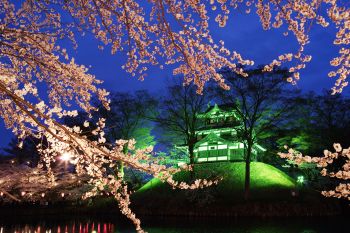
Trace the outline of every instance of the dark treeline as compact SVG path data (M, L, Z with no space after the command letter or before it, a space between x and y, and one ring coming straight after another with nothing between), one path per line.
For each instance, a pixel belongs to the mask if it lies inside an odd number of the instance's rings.
M287 145L311 156L321 156L324 149L332 149L333 143L341 143L343 147L349 147L350 129L350 98L340 94L332 95L327 90L320 93L303 93L286 81L289 74L287 70L277 68L274 72L268 73L262 72L261 69L248 70L249 78L240 77L229 70L224 69L219 72L224 76L231 89L227 91L220 89L216 86L208 84L202 95L196 94L196 86L185 86L179 81L171 81L162 93L152 94L144 90L131 93L116 92L111 94L111 111L106 111L96 100L95 105L99 110L90 116L82 112L75 118L65 118L61 121L68 126L80 126L83 134L87 135L91 140L98 140L91 132L96 126L92 124L99 118L105 118L106 146L114 145L117 139L129 139L133 138L137 141L136 149L156 145L165 153L165 157L173 156L175 159L180 154L187 157L189 163L194 164L194 156L193 149L197 139L195 133L203 123L196 116L215 103L230 105L238 114L244 126L239 133L241 140L247 146L245 155L248 172L251 159L251 148L254 143L258 143L267 149L266 153L255 159L281 167L286 162L277 156L277 152L283 150L283 146ZM37 163L38 157L35 146L35 141L27 139L22 149L17 147L17 140L13 140L4 150L8 158L14 159L19 163ZM137 187L143 182L143 175L120 164L119 169L126 172L126 178ZM189 152L174 151L174 145L186 145ZM90 122L88 127L84 127L84 122ZM155 156L164 154L155 151ZM124 152L128 152L127 147Z

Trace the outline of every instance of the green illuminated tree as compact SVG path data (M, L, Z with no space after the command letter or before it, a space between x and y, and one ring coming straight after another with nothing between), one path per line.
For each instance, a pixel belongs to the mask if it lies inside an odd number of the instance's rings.
M325 90L322 95L316 96L315 99L313 108L314 119L311 123L313 127L318 130L318 133L314 136L318 136L321 145L317 145L322 148L331 148L333 143L331 142L336 142L341 144L344 147L350 146L349 140L350 136L350 99L341 94L331 95L331 93Z
M277 143L276 148L279 151L283 150L284 146L287 145L297 149L299 151L307 151L308 154L318 148L320 143L316 138L317 131L311 123L316 121L313 109L314 104L317 98L314 92L310 92L305 94L300 94L295 100L295 104L298 106L294 110L292 115L285 119L288 123L282 128L278 129L277 137L273 139Z
M279 130L276 140L279 148L279 152L284 150L285 145L312 157L316 155L323 154L323 150L334 146L329 142L338 142L346 147L349 146L348 138L350 138L350 99L344 95L331 95L328 91L324 91L321 95L311 92L298 96L297 100L297 107L292 115L287 119L288 125ZM315 164L305 162L299 163L293 160L287 159L288 171L290 175L296 178L296 174L303 174L307 181L308 186L312 186L314 189L323 190L327 187L333 187L337 181L326 176L319 176L320 169ZM341 158L336 160L328 166L328 170L336 172L342 169L345 159Z
M270 73L263 72L261 69L248 70L249 77L244 77L236 74L227 68L220 71L232 89L229 91L218 90L218 97L222 103L235 103L234 108L239 115L242 121L242 126L238 130L239 137L245 146L245 160L246 164L245 173L245 199L249 199L250 193L250 164L252 157L252 150L254 144L265 138L271 137L275 130L283 126L287 123L286 119L293 113L290 110L294 107L293 97L296 92L290 89L286 80L289 74L287 70L277 69Z
M283 129L281 135L277 141L281 149L285 144L297 150L309 155L322 153L324 148L328 148L332 147L331 142L338 142L345 146L349 145L348 139L350 136L350 99L341 95L331 95L329 92L325 91L320 96L312 92L299 96L297 101L298 107L294 112L294 114L288 119L289 123L287 127Z
M151 133L153 127L150 121L145 118L147 111L152 111L156 104L155 100L150 95L147 91L141 90L142 91L137 91L133 94L127 93L112 93L110 98L111 102L109 111L102 106L97 104L99 111L93 116L96 118L106 118L106 125L105 129L106 134L107 144L113 145L117 139L122 139L126 140L135 139L137 143L136 145L136 149L142 149L146 147L155 145L154 137ZM121 162L120 170L123 175L124 170L124 166ZM126 145L124 148L124 153L128 153L128 149Z
M86 136L91 140L97 140L97 136L90 133L97 127L91 124L87 127L83 127L85 121L91 122L95 121L99 118L105 118L105 135L106 141L105 146L110 147L115 145L116 140L122 139L126 140L133 139L137 140L136 141L135 149L142 149L156 144L154 137L151 133L153 127L151 122L145 118L146 112L151 110L157 104L147 91L140 90L132 94L130 93L115 92L110 94L110 111L103 107L101 103L97 100L94 101L94 106L99 110L92 114L92 119L84 112L79 112L78 117L65 117L63 120L64 124L71 127L78 126L83 129L82 134ZM121 173L124 174L124 165L121 163L119 168ZM124 153L128 153L128 149L126 145L124 148Z

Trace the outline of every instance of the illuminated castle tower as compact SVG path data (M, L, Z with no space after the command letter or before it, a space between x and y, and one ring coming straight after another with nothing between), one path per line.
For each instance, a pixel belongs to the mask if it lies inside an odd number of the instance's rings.
M197 115L203 122L203 126L196 132L197 140L198 140L194 147L195 162L200 163L200 162L221 161L240 161L244 160L244 152L245 150L243 141L240 138L240 130L243 126L239 116L235 111L231 105L219 105L215 104L214 106L210 106L205 112ZM253 158L256 158L257 154L266 150L258 144L254 144L252 151Z

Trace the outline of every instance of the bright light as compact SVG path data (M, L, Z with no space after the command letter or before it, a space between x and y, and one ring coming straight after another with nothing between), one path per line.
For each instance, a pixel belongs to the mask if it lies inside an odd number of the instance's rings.
M297 183L303 184L305 180L304 181L304 176L298 176L297 179Z
M64 152L60 158L61 160L66 162L71 160L72 156L70 153L65 152L65 154Z

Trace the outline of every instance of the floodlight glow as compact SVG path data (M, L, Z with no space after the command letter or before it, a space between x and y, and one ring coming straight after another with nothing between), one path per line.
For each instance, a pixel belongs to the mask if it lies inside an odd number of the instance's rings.
M305 176L298 176L297 179L297 183L303 184L305 180L304 177Z
M61 160L66 162L71 160L72 156L70 153L65 152L65 154L64 152L60 158Z

